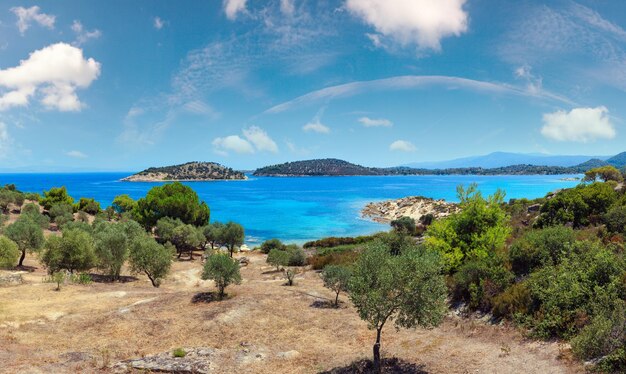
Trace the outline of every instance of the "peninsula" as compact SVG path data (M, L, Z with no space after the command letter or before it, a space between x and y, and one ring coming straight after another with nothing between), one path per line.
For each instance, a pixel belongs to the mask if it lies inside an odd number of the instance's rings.
M152 167L128 177L122 179L122 181L135 182L151 182L174 181L202 181L225 180L243 180L247 178L243 172L237 171L217 163L209 162L190 162L184 164L161 167Z

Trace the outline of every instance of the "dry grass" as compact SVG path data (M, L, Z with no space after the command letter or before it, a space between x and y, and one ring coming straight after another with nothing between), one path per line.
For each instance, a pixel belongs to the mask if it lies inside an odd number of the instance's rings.
M125 283L96 283L89 285L68 285L59 292L54 291L55 285L41 282L46 274L32 256L27 258L27 264L39 268L26 276L24 285L0 289L0 371L9 373L22 372L108 372L107 366L120 360L168 351L178 347L211 347L217 349L215 373L313 373L341 367L370 356L374 335L360 319L343 294L340 298L344 301L340 309L313 307L314 301L332 299L332 292L324 289L317 273L310 271L299 274L293 287L285 286L281 275L265 265L265 255L249 254L251 265L242 268L243 284L227 288L227 300L192 303L195 294L214 290L212 283L199 280L200 261L174 263L172 274L159 289L152 288L145 277L139 275L137 281ZM433 373L574 373L583 371L572 362L560 360L558 344L527 341L512 329L449 317L439 329L396 331L390 326L383 333L383 354L387 357L395 356Z

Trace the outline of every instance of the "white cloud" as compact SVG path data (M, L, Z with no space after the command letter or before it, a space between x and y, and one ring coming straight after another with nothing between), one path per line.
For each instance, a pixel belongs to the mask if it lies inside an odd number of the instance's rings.
M393 124L390 120L382 118L378 119L372 119L368 117L362 117L357 120L365 127L391 127Z
M16 24L21 34L24 35L24 34L30 26L33 21L44 27L50 29L54 29L55 20L55 16L46 14L44 13L40 13L40 8L37 6L33 6L29 8L19 7L14 7L10 10L17 16L18 20Z
M76 150L72 150L65 153L66 156L74 158L78 158L83 159L88 157L86 154L80 151Z
M391 151L412 152L416 151L416 147L411 143L407 141L403 140L397 140L390 144L389 148Z
M154 28L158 30L162 29L165 25L165 21L161 19L161 18L157 16L158 17L154 17L153 24Z
M414 45L422 49L432 49L437 51L441 49L441 39L448 36L458 36L467 31L468 25L468 14L462 7L467 0L346 0L347 10L375 28L379 35L389 38L403 46ZM381 37L368 37L377 45L381 45Z
M0 158L4 158L10 153L12 144L12 139L9 134L8 129L6 124L2 122L0 122Z
M97 29L90 31L85 30L81 22L75 19L71 27L72 31L76 34L76 40L72 44L76 46L80 46L86 42L91 39L98 39L101 35L101 31Z
M253 144L256 149L260 151L266 151L274 153L278 153L278 148L276 143L269 136L265 131L260 128L256 126L252 126L248 128L243 130L243 135L249 142Z
M245 153L254 153L254 149L250 143L247 140L243 139L237 135L232 135L225 137L219 137L214 139L212 143L217 153L224 155L229 151L231 151L242 154Z
M39 93L38 97L45 107L62 111L79 111L83 106L76 93L77 89L87 88L100 75L100 64L92 58L85 59L82 50L73 46L63 43L57 43L31 53L28 59L20 61L18 66L0 70L0 86L8 90L0 95L0 111L16 106L26 106L32 96Z
M586 142L592 141L598 139L611 139L615 137L616 133L614 126L610 120L608 109L603 106L593 108L575 108L568 112L564 111L558 111L551 113L543 114L543 120L544 124L540 132L546 137L557 141Z
M562 102L571 105L573 101L543 89L537 92L528 91L528 87L519 87L501 83L487 82L451 76L419 76L411 75L392 77L369 81L359 81L328 87L311 92L286 102L274 106L267 110L266 113L279 113L299 106L317 102L323 100L327 102L337 98L350 97L355 95L377 91L398 90L414 89L435 86L440 86L452 89L464 89L487 93L516 95L541 98Z
M293 15L295 9L293 1L295 0L280 0L280 9L283 14L288 15Z
M330 133L330 128L319 122L312 122L306 124L302 127L303 131L308 132L313 132L326 134Z
M246 11L246 6L247 0L224 0L223 3L224 11L228 19L233 20L237 18L238 13Z

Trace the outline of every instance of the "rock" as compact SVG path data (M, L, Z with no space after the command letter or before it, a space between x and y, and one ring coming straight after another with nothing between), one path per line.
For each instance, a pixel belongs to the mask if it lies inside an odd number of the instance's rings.
M246 257L241 257L239 260L239 265L241 266L245 266L249 265L249 261L250 262L248 258Z
M388 223L396 219L406 216L410 217L418 221L422 217L428 214L432 214L435 219L447 216L452 213L459 211L458 205L441 200L436 200L419 196L409 196L402 199L368 203L362 211L363 218L371 218L373 221L381 223Z
M23 284L22 272L0 272L0 286L13 286Z
M532 212L536 212L540 211L541 208L541 204L533 204L528 207L527 210L530 214Z
M172 352L168 352L136 359L127 360L116 363L111 367L116 373L123 373L132 370L141 370L151 372L180 373L183 374L202 373L210 373L212 370L211 362L216 354L216 350L208 347L201 347L199 348L184 348L186 355L183 357L174 357Z
M278 358L287 359L287 360L296 358L296 357L300 356L300 352L299 352L295 350L289 350L291 351L279 352L277 355Z

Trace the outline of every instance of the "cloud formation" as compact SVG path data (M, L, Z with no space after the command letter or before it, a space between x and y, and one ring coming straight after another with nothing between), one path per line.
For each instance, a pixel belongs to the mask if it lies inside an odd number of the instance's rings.
M390 120L382 118L378 119L373 119L366 116L358 119L358 123L359 122L365 127L391 127L393 124Z
M76 34L76 40L72 44L76 46L80 46L86 42L91 39L98 39L101 35L101 31L97 29L91 31L85 30L81 22L75 19L71 27L72 31Z
M390 144L389 149L392 151L408 152L412 152L416 151L417 148L410 142L403 140L397 140Z
M224 0L223 3L224 12L229 20L235 20L238 14L246 10L246 6L247 0Z
M12 7L11 10L18 18L16 25L23 36L30 26L32 22L34 22L40 25L49 29L53 29L55 22L55 16L46 14L40 12L40 8L37 6L33 6L29 8L19 7Z
M421 49L432 49L437 51L441 49L441 39L450 36L459 36L468 30L468 14L462 7L467 0L346 0L346 7L348 11L375 29L378 34L367 34L376 46L382 46L384 38L388 38L403 46L414 45Z
M36 95L46 108L64 111L79 111L83 105L76 94L76 90L87 88L100 75L100 64L92 58L85 59L82 50L78 48L65 43L57 43L31 53L28 59L20 61L18 66L0 70L0 87L4 88L6 91L0 95L0 111L15 107L28 105L31 98Z
M263 130L257 126L253 126L242 130L243 138L238 135L233 135L215 138L212 143L214 147L214 151L218 154L225 156L230 152L233 152L241 154L251 154L257 151L264 151L274 153L278 153L278 147L274 140Z
M154 17L153 24L154 28L158 30L162 29L165 25L165 21L161 19L161 18L157 16L158 17Z
M83 159L88 157L86 154L80 151L76 150L72 150L65 153L65 155L69 157Z
M610 120L608 109L603 106L594 108L575 108L568 112L564 111L558 111L551 113L543 114L543 120L544 124L541 130L542 135L547 138L559 141L580 142L584 143L600 139L612 139L617 135L614 126Z

